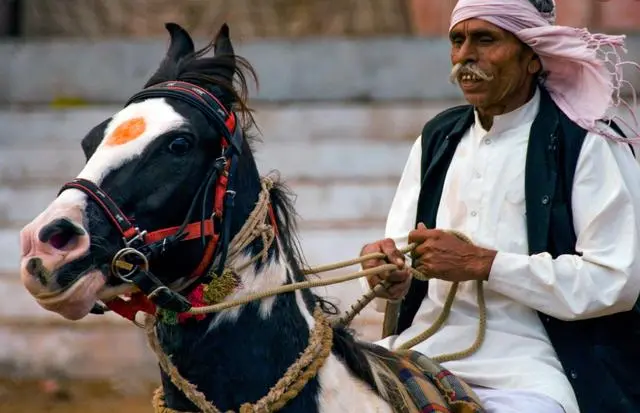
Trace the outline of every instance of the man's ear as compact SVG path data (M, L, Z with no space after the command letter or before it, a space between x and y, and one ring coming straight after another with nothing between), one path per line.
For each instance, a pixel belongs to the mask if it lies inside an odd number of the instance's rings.
M527 70L529 74L533 75L538 74L542 71L542 64L540 59L538 55L534 54L527 66Z
M158 83L171 80L175 80L177 76L177 70L179 61L185 57L194 53L194 44L192 39L188 32L178 24L169 22L164 25L170 36L170 43L164 58L156 71L146 83L145 88Z

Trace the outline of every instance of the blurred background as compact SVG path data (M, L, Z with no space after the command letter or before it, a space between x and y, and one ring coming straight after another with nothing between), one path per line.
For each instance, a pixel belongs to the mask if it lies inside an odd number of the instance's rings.
M259 73L260 87L250 98L263 136L256 153L263 173L277 168L297 194L296 207L301 216L300 235L308 262L320 264L356 256L363 244L383 237L384 220L410 147L426 121L445 108L462 102L457 88L448 83L449 61L446 32L454 0L121 0L0 0L0 412L151 412L149 388L156 383L157 369L139 329L114 316L94 317L73 324L39 308L21 286L17 272L19 256L18 232L23 225L37 215L55 196L60 185L78 173L84 161L79 142L89 129L120 109L129 96L140 89L164 55L168 38L163 24L173 20L188 29L201 47L215 34L222 22L228 22L237 53L247 57ZM558 0L558 23L612 33L627 33L628 58L640 62L640 0ZM353 323L358 334L367 340L379 337L382 315L368 310ZM345 309L362 294L357 282L320 290ZM640 75L629 72L629 81L640 91Z

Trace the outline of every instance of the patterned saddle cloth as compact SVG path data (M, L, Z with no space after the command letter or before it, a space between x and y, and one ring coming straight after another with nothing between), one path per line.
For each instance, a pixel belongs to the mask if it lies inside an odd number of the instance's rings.
M395 412L410 413L486 413L477 396L469 386L450 372L429 358L417 352L411 350L397 354L375 345L371 345L369 354L379 361L396 380L385 380L385 388L396 397L392 397L392 404Z

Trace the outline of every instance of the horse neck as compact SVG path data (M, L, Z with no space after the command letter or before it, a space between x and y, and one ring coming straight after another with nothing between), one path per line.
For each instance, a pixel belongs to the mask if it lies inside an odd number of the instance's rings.
M237 408L243 403L256 401L268 393L269 389L279 380L308 344L308 337L314 321L305 301L313 300L309 292L298 291L267 298L211 315L200 321L191 320L184 324L173 325L159 324L158 334L165 353L170 354L174 363L180 372L190 383L195 384L207 399L223 411ZM290 282L295 277L277 240L270 250L269 258L266 263L258 262L248 266L239 273L239 285L224 301L232 300ZM163 372L163 382L167 405L172 408L187 411L197 410L168 379ZM312 412L316 410L315 396L318 389L317 381L313 378L292 403L305 411ZM230 266L240 268L250 259L251 253L237 258ZM261 250L260 245L253 245L246 249L252 251Z

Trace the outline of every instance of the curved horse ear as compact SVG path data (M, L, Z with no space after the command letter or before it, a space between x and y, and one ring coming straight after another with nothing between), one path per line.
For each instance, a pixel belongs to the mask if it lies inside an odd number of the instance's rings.
M164 81L173 80L176 78L179 61L185 57L194 53L195 50L193 40L187 31L179 25L175 23L169 22L164 25L170 35L170 41L168 49L164 58L156 71L147 82L144 87L147 87Z
M214 42L214 55L217 57L224 56L230 59L230 65L219 71L219 74L223 76L230 81L232 81L235 71L235 54L233 46L230 39L230 32L228 24L224 23L216 36Z
M214 52L216 56L223 55L234 55L234 50L230 38L230 30L228 24L224 23L221 27L218 33L215 38L214 43Z

